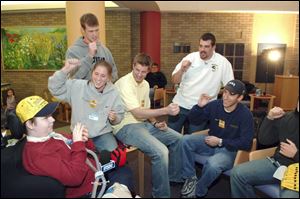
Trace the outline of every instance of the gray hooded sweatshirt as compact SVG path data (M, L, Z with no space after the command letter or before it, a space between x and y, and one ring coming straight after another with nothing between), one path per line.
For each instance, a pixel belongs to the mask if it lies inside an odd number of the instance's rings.
M113 82L117 80L118 78L118 73L116 65L112 55L108 48L101 44L97 43L97 50L96 54L92 59L88 54L89 46L83 41L83 37L80 37L75 43L73 46L69 47L66 53L66 59L75 58L80 60L81 64L77 71L71 73L75 75L72 75L74 79L83 79L90 80L91 74L92 69L96 62L99 61L104 60L111 64L112 68L112 80Z
M79 122L83 124L87 127L89 133L89 137L91 138L102 135L106 133L112 132L112 127L108 118L109 111L115 111L118 116L114 124L119 124L124 117L124 107L121 99L118 92L113 84L110 82L107 83L102 93L97 91L93 83L87 80L71 79L67 79L67 75L60 70L54 73L54 75L49 77L48 82L48 88L52 95L58 99L62 101L68 102L72 108L71 121L71 129L73 130L76 123Z

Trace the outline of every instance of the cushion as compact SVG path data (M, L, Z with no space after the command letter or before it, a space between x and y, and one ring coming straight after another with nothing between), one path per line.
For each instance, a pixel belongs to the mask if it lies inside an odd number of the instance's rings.
M21 197L37 198L46 197L48 198L53 197L65 197L65 187L58 181L50 177L42 176L36 176L29 173L23 168L22 159L22 153L24 146L26 142L26 139L21 139L16 145L2 149L1 150L1 198L12 197L18 198Z

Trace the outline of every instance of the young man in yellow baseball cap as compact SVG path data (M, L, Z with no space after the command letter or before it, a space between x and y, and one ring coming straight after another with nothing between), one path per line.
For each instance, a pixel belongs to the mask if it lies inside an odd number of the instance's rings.
M95 173L86 163L87 156L86 147L95 150L94 146L88 138L88 132L84 125L80 123L76 124L72 134L64 135L53 132L53 126L55 119L51 116L57 107L58 103L49 103L39 96L30 96L20 101L16 108L17 115L26 128L27 135L26 137L27 141L24 147L23 154L23 165L25 169L33 175L48 176L57 180L66 186L66 197L73 197L90 196L93 186L91 182L95 182ZM110 180L110 184L117 182L124 184L132 190L132 177L131 172L127 167L122 167L108 174L108 179ZM90 160L95 167L95 161L90 159Z

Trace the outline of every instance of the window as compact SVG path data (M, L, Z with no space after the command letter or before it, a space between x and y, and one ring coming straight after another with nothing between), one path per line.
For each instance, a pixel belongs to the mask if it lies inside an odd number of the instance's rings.
M191 45L190 43L184 43L174 42L173 47L173 53L190 53Z
M216 52L226 57L230 63L231 63L233 68L234 76L237 79L242 80L243 76L244 66L243 68L244 62L244 52L245 44L243 43L217 43L216 46Z

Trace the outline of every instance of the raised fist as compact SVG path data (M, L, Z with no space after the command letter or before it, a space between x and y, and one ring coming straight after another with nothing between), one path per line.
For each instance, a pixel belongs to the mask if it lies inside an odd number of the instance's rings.
M191 64L192 63L188 60L183 60L181 67L181 70L185 72L188 70Z

